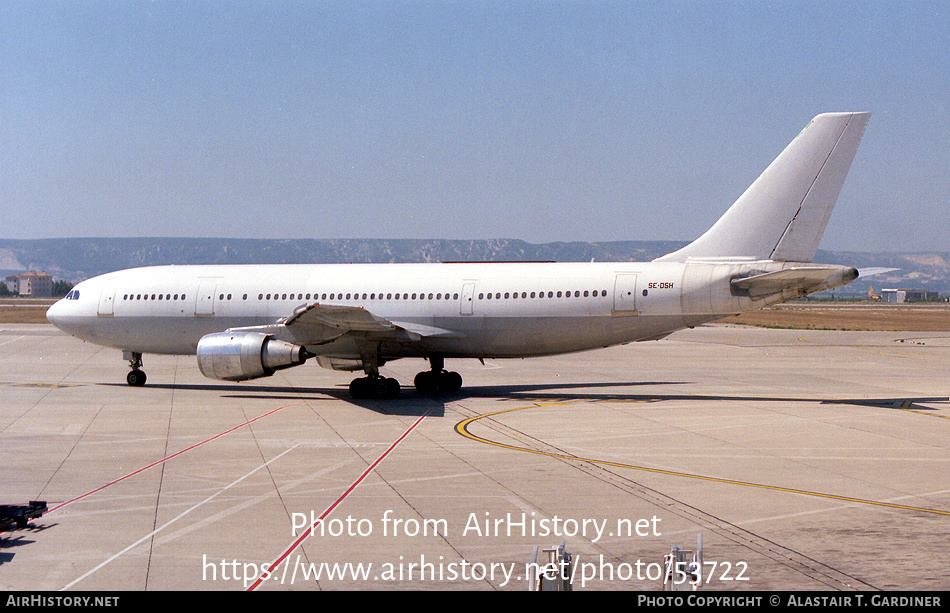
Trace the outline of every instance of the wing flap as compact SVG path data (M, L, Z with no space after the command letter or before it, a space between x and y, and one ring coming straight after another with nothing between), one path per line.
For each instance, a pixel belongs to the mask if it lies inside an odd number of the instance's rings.
M466 335L454 331L427 325L410 322L393 322L397 327L405 330L408 334L420 337L439 338L464 338Z

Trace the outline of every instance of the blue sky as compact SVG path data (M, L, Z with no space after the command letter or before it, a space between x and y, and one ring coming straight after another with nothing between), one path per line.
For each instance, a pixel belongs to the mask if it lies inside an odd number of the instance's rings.
M13 1L0 4L0 234L9 238L93 236L180 236L288 238L517 238L529 241L690 240L710 226L814 115L824 111L865 110L874 113L821 247L865 251L949 250L950 230L950 2L636 2L427 2L139 1Z

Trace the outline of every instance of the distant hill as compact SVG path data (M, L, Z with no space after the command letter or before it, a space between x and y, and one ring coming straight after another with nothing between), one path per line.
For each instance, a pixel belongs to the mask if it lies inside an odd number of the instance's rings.
M141 266L173 264L322 263L488 261L648 261L682 247L686 241L621 241L597 243L577 242L559 242L535 244L513 239L461 240L305 239L142 238L70 238L25 240L0 239L0 275L29 270L46 270L56 279L75 282L111 271ZM877 291L884 287L915 288L950 293L950 253L876 253L819 251L815 261L850 265L862 269L881 267L899 269L891 273L860 279L837 292L866 295L869 285Z

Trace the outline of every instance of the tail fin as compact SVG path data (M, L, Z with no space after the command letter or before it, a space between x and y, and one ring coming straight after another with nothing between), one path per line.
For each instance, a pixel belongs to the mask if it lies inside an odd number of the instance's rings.
M810 262L813 258L871 113L827 113L816 116L712 227L698 239L681 249L657 259L663 261L684 262L688 259L743 259Z

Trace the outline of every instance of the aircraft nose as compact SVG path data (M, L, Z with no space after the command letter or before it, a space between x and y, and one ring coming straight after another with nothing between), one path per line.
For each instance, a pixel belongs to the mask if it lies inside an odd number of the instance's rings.
M61 328L63 309L63 301L59 300L52 305L46 312L46 317L50 323L59 328Z

